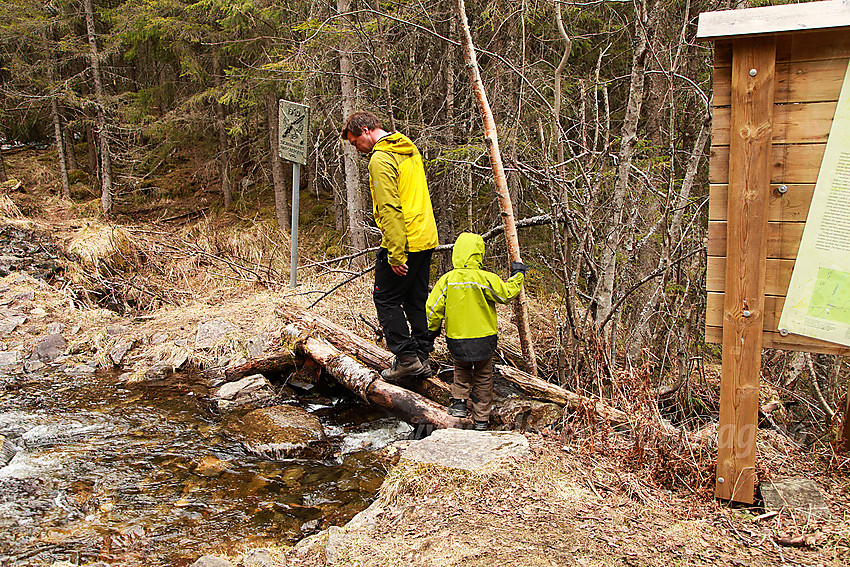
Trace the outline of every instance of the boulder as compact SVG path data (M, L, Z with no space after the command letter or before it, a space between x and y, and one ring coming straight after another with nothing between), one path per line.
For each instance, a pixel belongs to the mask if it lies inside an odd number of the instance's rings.
M33 353L34 357L42 361L51 361L63 354L68 345L67 341L60 334L51 334L34 347Z
M556 404L534 400L524 400L512 399L494 408L492 415L493 421L497 424L501 424L504 428L516 431L539 431L546 427L559 423L563 418L564 412L563 408Z
M209 321L200 323L196 334L195 347L199 349L211 348L217 344L221 338L230 333L237 331L237 327L227 320L221 319L216 319Z
M126 338L121 338L113 345L109 352L109 356L115 365L120 364L126 354L134 345L134 340Z
M216 402L220 410L227 411L239 407L259 405L273 398L275 393L270 383L262 374L255 374L234 382L229 382L219 387L214 396Z
M12 332L19 326L23 324L27 321L27 317L24 315L12 315L0 321L0 334L8 334Z
M21 359L19 351L13 351L0 351L0 367L11 366L19 363Z
M529 454L529 444L524 435L510 432L480 431L456 429L440 429L424 439L411 443L402 455L402 459L443 466L449 468L476 471L495 461L510 457L520 457Z
M16 446L11 443L4 435L0 435L0 467L6 466L16 454L18 450Z
M322 459L330 454L331 448L319 419L300 407L281 405L276 405L251 411L240 419L233 419L228 426L228 431L237 438L248 452L262 458L274 459L303 458Z
M830 519L830 512L819 486L813 479L800 477L791 477L762 482L759 487L766 511L790 511L798 520L807 522L811 519Z

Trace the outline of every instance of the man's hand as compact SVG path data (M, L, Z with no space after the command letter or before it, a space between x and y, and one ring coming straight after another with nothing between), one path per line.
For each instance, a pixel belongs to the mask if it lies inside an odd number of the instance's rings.
M408 271L408 267L406 263L398 266L392 265L390 265L390 266L394 273L399 276L403 276L407 275Z

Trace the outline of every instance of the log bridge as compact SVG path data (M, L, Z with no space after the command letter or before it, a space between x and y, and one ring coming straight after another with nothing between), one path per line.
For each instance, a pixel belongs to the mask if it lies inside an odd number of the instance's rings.
M293 305L285 305L275 311L286 324L281 333L279 345L263 358L254 359L226 371L228 382L253 374L275 371L291 363L293 354L308 358L316 363L341 384L369 403L385 408L411 424L436 428L472 428L471 420L449 416L445 407L429 398L442 399L448 398L449 386L434 376L425 380L417 388L429 396L381 380L378 370L389 367L394 357L390 352L357 335L326 318ZM497 374L530 397L574 409L590 409L613 426L625 425L629 421L625 413L610 406L601 401L574 393L509 366L496 365Z

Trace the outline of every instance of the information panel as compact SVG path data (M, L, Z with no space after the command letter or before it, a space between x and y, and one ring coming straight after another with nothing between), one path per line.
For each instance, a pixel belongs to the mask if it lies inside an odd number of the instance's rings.
M309 106L284 100L279 100L279 153L280 157L291 162L303 165L307 163L308 147L309 117Z
M779 324L780 334L792 333L850 346L850 66L848 66L817 180L812 201Z

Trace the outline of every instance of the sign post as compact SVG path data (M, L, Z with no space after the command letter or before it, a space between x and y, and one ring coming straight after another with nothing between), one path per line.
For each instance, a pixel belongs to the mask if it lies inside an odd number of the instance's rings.
M850 267L831 265L809 271L807 287L793 284L792 274L795 264L813 264L812 254L800 245L804 231L823 224L813 197L816 185L828 181L818 174L822 161L830 172L850 179L850 158L845 169L839 157L824 159L828 139L847 139L844 113L835 111L848 95L840 94L850 56L850 1L837 0L701 13L696 38L714 43L714 56L708 242L706 341L723 344L715 494L718 498L747 503L754 501L762 347L846 355L850 352L850 341L836 341L836 335L814 334L800 327L779 323L784 309L796 309L809 326L850 324L850 286L843 286L843 273L850 275ZM850 212L850 198L834 216L843 235ZM810 302L803 309L794 294L799 288ZM850 235L839 239L844 255L850 251Z
M309 116L310 112L309 106L284 100L279 100L279 123L278 127L279 147L279 156L293 163L292 188L291 248L290 289L295 289L297 276L299 202L301 165L306 164L308 151Z

